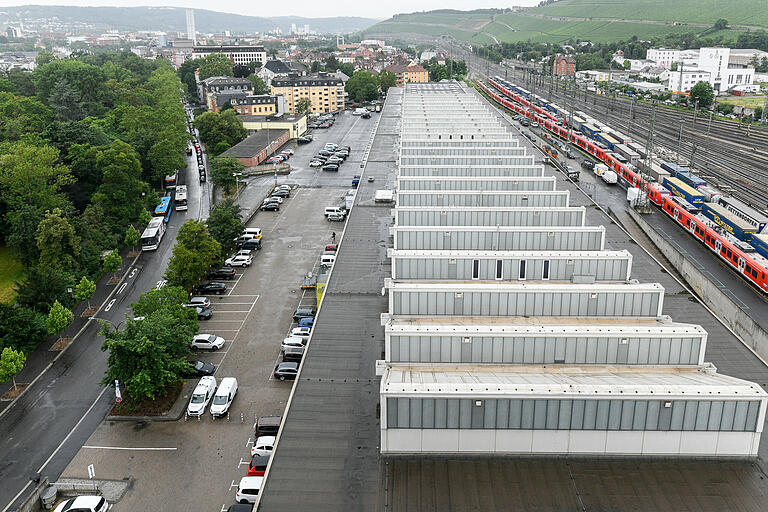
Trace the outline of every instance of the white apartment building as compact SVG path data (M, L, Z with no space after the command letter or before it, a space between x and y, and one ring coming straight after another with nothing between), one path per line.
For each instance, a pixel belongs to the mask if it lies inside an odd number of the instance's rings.
M701 81L710 82L710 73L699 69L687 70L683 69L682 71L678 70L669 72L669 83L668 87L669 91L676 93L689 92L694 85Z
M756 50L733 49L721 47L706 47L699 50L649 49L647 53L647 59L655 62L660 66L666 69L671 69L673 65L677 64L677 70L669 72L669 90L676 93L687 92L699 81L708 81L716 93L729 90L737 86L750 85L755 82L754 69L748 65L753 56L760 58L763 52Z
M201 45L193 47L193 53L195 58L202 58L213 53L220 53L228 57L235 65L242 64L248 64L252 62L258 62L263 65L267 60L267 54L264 46L228 46L222 45L218 46L210 45Z
M654 49L652 48L647 51L646 59L653 61L660 66L666 69L670 69L673 63L681 62L681 50L662 48Z
M754 68L730 60L730 48L714 47L709 48L701 48L699 58L699 69L709 71L710 75L710 83L715 91L725 91L737 85L748 85L754 83Z

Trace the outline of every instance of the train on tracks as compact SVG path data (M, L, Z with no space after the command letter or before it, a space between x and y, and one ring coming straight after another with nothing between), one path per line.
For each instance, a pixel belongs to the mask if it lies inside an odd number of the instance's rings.
M753 209L747 214L733 206L735 199L718 197L718 204L725 208L717 211L720 222L712 218L714 214L702 215L702 205L691 204L682 193L672 191L662 184L673 174L666 170L661 182L644 178L633 165L624 162L607 146L605 136L600 142L595 136L602 132L594 125L584 121L578 127L565 125L569 112L499 77L489 78L487 84L479 80L475 83L486 95L502 106L536 123L560 139L575 145L605 164L618 175L620 184L625 188L637 188L645 193L649 201L658 207L712 251L732 269L764 294L768 294L768 234L760 234L758 229L748 234L749 240L739 239L735 228L727 229L732 215L723 215L724 211L750 222L761 222L762 214ZM678 177L678 190L696 190ZM744 219L744 215L756 218Z

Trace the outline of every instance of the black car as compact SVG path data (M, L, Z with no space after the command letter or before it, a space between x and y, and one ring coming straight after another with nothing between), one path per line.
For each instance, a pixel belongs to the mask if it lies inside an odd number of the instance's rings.
M320 161L324 163L328 160L329 157L320 155L316 155L311 159Z
M199 175L199 182L202 183L206 182L206 173L204 172L200 172Z
M367 119L371 118L371 116L370 112L364 112L360 117L363 119Z
M332 155L332 152L327 150L322 150L318 152L318 155L322 156L329 157Z
M192 304L184 304L183 307L194 307L197 313L198 320L209 320L212 316L212 311L209 307L196 305Z
M221 282L211 282L199 286L195 289L195 293L202 294L222 294L226 293L227 289L226 284Z
M235 240L235 245L242 249L260 249L261 241L256 238L241 236ZM259 247L245 247L245 243L246 244L250 242L255 242Z
M293 316L293 320L297 322L303 318L313 318L317 311L313 308L300 307L295 310Z
M339 169L339 165L333 163L329 163L322 166L322 170L325 171L338 171Z
M294 362L298 363L302 360L305 348L303 347L296 347L287 349L283 353L283 362Z
M198 361L189 361L190 365L190 369L186 373L186 375L193 376L202 376L213 375L215 371L215 367L212 363L208 362Z
M209 272L206 277L208 279L226 279L230 280L235 278L236 274L235 270L231 267L226 266Z
M261 250L261 241L257 239L251 239L238 244L239 249L256 250Z
M297 139L297 143L300 144L307 144L311 142L312 140L306 137L300 137Z
M227 510L227 512L252 512L253 510L253 506L255 505L246 503L244 504L234 504L230 506Z
M519 122L523 125L521 126L526 126L526 127L530 125L530 123L528 119L526 118L524 118Z
M586 169L591 170L595 169L594 168L594 162L587 160L585 160L581 162L581 166Z
M275 366L273 374L276 379L281 380L295 380L298 372L299 363L295 362L282 362Z
M270 202L263 204L260 209L263 211L279 211L279 204L275 202Z
M272 192L272 196L280 197L284 198L286 197L290 197L290 191L286 189L278 189L280 188L276 189Z

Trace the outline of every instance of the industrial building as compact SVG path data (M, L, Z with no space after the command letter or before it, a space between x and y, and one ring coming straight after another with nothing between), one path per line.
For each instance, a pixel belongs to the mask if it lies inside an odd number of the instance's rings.
M681 323L664 311L665 291L661 284L632 279L632 254L617 247L606 247L605 227L588 225L585 208L569 206L569 192L556 190L556 181L475 95L451 83L407 84L403 95L396 205L392 212L391 278L384 281L389 310L380 317L385 330L384 358L378 364L380 376L380 447L382 454L483 454L756 457L768 404L768 394L757 384L719 373L704 357L709 334L700 325Z

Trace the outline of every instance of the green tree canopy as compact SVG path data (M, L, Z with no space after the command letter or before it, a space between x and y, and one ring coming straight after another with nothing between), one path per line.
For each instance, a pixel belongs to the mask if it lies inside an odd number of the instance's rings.
M16 351L10 347L5 347L0 354L0 382L5 382L12 379L14 388L15 390L17 386L15 379L15 376L20 372L24 365L26 358L25 353L18 351Z
M390 87L394 87L396 84L397 78L395 74L391 72L386 70L382 70L379 74L378 78L381 91L386 92Z
M165 275L169 285L189 289L203 278L213 264L219 261L221 256L221 246L209 233L205 224L196 220L189 220L182 225L178 232L176 244Z
M296 113L301 114L306 114L312 111L311 110L312 104L310 98L300 98L295 105L295 109Z
M138 300L134 303L131 306L134 317L147 317L157 312L162 312L171 316L183 323L190 332L197 332L198 324L197 315L193 308L184 307L182 304L186 303L188 299L187 291L183 287L165 285L159 289L152 289L139 296Z
M42 220L43 216L40 210L34 206L29 204L24 204L17 209L10 211L6 214L6 220L8 227L8 232L6 238L7 245L12 248L17 257L23 264L28 266L38 261L39 257L36 238L38 226Z
M38 97L45 103L51 105L63 81L70 85L79 96L79 100L88 114L98 114L104 111L105 105L110 105L112 100L110 91L106 84L107 80L100 66L92 65L76 59L55 60L36 68L32 75Z
M367 71L360 70L355 72L346 83L345 90L355 102L361 102L373 100L378 97L378 92L379 82L377 76Z
M48 313L46 324L47 322L48 334L51 335L58 334L65 330L73 321L74 317L72 312L57 301L55 301Z
M101 206L105 213L116 226L120 226L120 231L129 223L136 220L141 212L145 207L143 196L149 192L149 188L145 182L141 181L141 167L136 153L130 145L121 141L115 141L101 155L100 162L103 172L102 183L93 197L93 202Z
M124 241L126 246L134 247L139 241L141 233L131 224L128 227L126 231Z
M11 304L0 303L0 349L11 347L17 350L22 350L28 353L35 349L47 337L47 328L46 317L41 313L29 308Z
M41 133L52 119L52 110L42 103L34 99L15 95L9 92L0 92L0 137L0 141L14 141L29 133Z
M706 108L710 106L714 98L714 92L711 86L708 82L701 81L693 86L690 92L690 96L693 101L698 102L699 108Z
M222 187L228 192L236 185L236 174L242 173L244 169L244 165L234 158L214 158L211 164L211 179L215 185Z
M77 121L85 118L85 112L78 91L65 79L61 79L56 85L50 96L50 105L57 119L61 121Z
M269 94L269 89L265 82L256 74L252 74L247 76L247 78L253 85L254 90L254 94L257 95Z
M122 258L119 253L117 249L113 249L104 259L103 266L105 271L110 272L116 272L119 268L122 263Z
M66 306L73 306L73 300L67 290L75 285L72 273L60 268L37 265L27 268L23 278L17 285L17 292L16 303L46 314L56 300Z
M215 240L217 240L221 246L224 254L228 253L234 246L234 239L241 235L245 227L241 219L241 207L231 200L226 200L217 204L211 209L209 217L206 222L208 230Z
M225 55L218 53L212 53L201 59L195 59L199 61L197 64L199 72L199 79L204 80L211 77L220 76L233 76L233 68L232 61Z
M172 174L185 167L185 162L182 150L175 141L168 139L162 139L151 146L147 154L152 170L152 178L158 181L162 180L164 176Z
M223 112L208 112L204 113L195 119L195 126L199 131L201 140L210 147L214 146L219 142L224 141L228 143L232 146L243 140L246 136L247 132L243 126L242 120L237 117L237 113L233 110L228 110Z
M37 247L40 253L40 264L49 267L60 267L66 269L73 269L77 267L76 257L80 254L80 240L73 227L64 215L61 209L57 208L46 213L44 218L38 226L36 235Z
M88 301L88 305L90 308L90 301L96 289L96 284L85 276L83 276L76 286L75 289L75 299L78 301Z
M59 163L59 154L57 150L49 146L37 146L18 142L0 144L0 180L0 200L5 203L10 210L15 210L24 205L31 205L42 211L49 210L66 205L66 198L61 192L61 188L74 182L69 169Z

